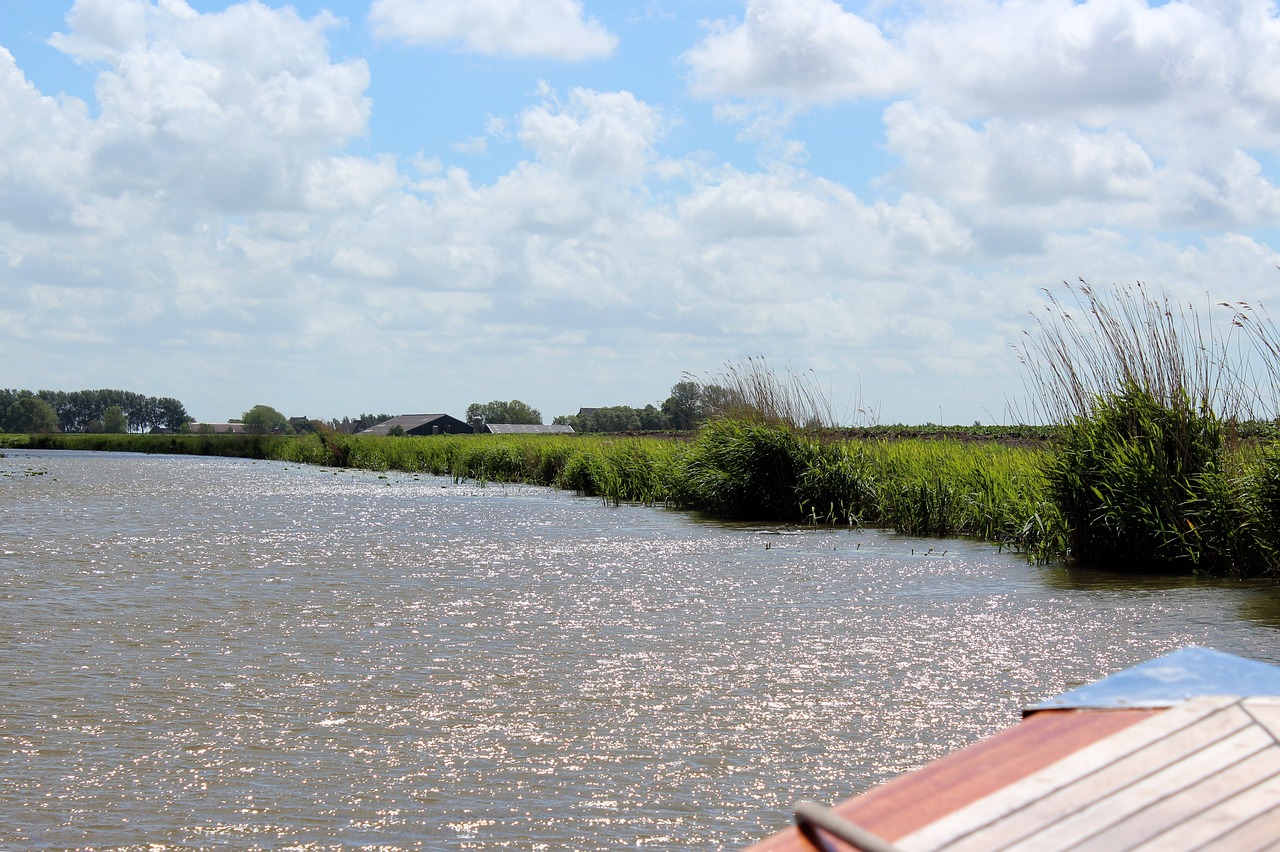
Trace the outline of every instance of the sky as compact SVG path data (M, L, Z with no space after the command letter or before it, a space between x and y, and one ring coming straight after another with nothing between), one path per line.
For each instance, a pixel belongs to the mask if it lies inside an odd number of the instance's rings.
M229 3L212 0L0 0L0 383L32 390L120 389L180 399L199 421L225 421L258 404L318 419L372 412L463 414L469 403L521 399L550 418L589 406L660 404L683 377L710 380L752 357L811 378L845 422L1017 423L1027 406L1015 347L1050 293L1080 278L1099 288L1141 281L1180 302L1275 301L1280 286L1280 17L1274 3L1251 0L1029 0L312 0Z

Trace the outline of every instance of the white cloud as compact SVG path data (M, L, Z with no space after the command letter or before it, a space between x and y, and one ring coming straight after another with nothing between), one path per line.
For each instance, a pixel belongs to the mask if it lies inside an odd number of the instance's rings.
M1253 0L1224 4L1193 0L1151 6L1142 0L1023 0L925 3L922 17L886 20L884 25L844 9L834 0L747 0L743 20L716 22L707 36L684 56L693 92L703 98L774 98L801 105L870 98L915 97L943 106L966 121L996 114L1007 118L1068 117L1096 124L1158 106L1179 107L1210 122L1218 112L1203 112L1208 105L1229 111L1246 103L1265 112L1267 132L1274 132L1280 97L1276 51L1280 44L1280 26L1272 2Z
M347 209L367 209L399 186L400 178L394 159L387 156L372 159L350 156L319 157L311 163L305 179L304 199L306 208L312 211L337 211Z
M117 62L128 52L146 43L148 31L148 19L153 9L148 0L79 0L65 18L71 30L70 34L56 34L49 40L54 46L85 61Z
M380 38L401 40L411 44L435 46L457 44L470 51L483 54L549 58L566 62L610 56L616 47L617 38L594 18L584 18L582 4L576 0L373 0L369 17L375 31Z
M275 10L257 3L236 4L219 13L198 14L182 0L118 4L112 0L78 0L68 17L71 30L50 40L55 46L80 60L104 66L95 87L102 113L85 142L90 151L93 180L104 193L165 196L171 204L189 201L226 211L247 210L263 205L284 208L303 206L315 194L308 178L314 175L313 161L366 132L370 104L364 93L370 78L363 60L335 63L328 58L325 31L337 22L327 13L305 22L290 8Z
M901 162L892 177L900 189L936 199L981 233L989 249L1039 250L1050 230L1097 225L1143 228L1256 227L1280 216L1280 194L1257 160L1259 152L1280 150L1280 21L1273 3L1262 0L1222 3L1194 0L1151 6L1142 0L1024 0L926 3L924 16L884 20L883 26L845 10L832 0L748 0L742 23L722 23L686 56L694 94L729 101L716 107L719 118L740 124L771 153L784 152L794 111L843 100L897 99L884 110L887 150Z
M910 185L927 188L935 197L960 207L992 206L1010 210L1072 199L1091 202L1130 202L1153 199L1157 168L1141 147L1125 134L1117 131L1090 132L1068 122L1014 123L997 119L979 129L964 123L938 107L924 108L911 101L894 103L884 114L888 144L903 159L903 176ZM1109 208L1118 216L1124 215L1122 203ZM1061 223L1073 228L1081 223L1074 221Z
M1017 0L1004 4L986 3L964 7L915 23L903 38L920 72L917 83L929 99L977 114L1106 116L1118 111L1128 112L1168 100L1189 87L1209 83L1223 74L1224 57L1213 55L1222 29L1186 3L1174 2L1154 9L1140 0L1091 0L1078 4L1063 0ZM932 75L945 70L943 80Z
M1023 122L994 119L979 128L965 124L940 108L923 108L912 102L898 102L885 111L888 146L903 159L898 176L907 185L942 201L967 218L990 225L1006 224L1047 231L1103 225L1125 228L1246 227L1280 217L1280 191L1263 175L1257 160L1238 150L1220 151L1215 144L1198 151L1192 139L1179 154L1160 163L1127 132L1117 129L1092 130L1064 120Z
M454 151L473 156L480 156L488 153L488 138L484 136L473 136L456 143L452 146Z
M73 99L58 101L41 95L17 67L11 53L0 46L0 216L0 221L8 221L21 230L41 230L65 226L74 219L77 200L76 186L86 177L86 138L92 128L86 104Z
M544 162L553 165L570 177L590 180L604 179L633 184L641 180L652 156L654 146L663 128L663 122L657 110L639 100L629 92L599 92L578 88L570 93L569 102L561 107L554 98L528 110L521 117L518 138Z
M701 97L784 98L802 103L822 103L864 97L882 97L899 90L906 81L907 68L899 50L893 47L875 24L844 10L833 0L749 0L743 22L719 22L705 40L684 56L692 74L691 87Z
M753 175L729 172L720 179L703 186L681 199L679 209L681 221L699 237L713 244L725 241L752 241L764 238L800 237L818 230L831 212L832 199L825 199L810 186L797 183L794 175L784 172L767 175ZM844 203L857 203L850 196Z
M56 45L98 71L96 112L77 100L45 98L0 48L0 326L26 335L0 344L0 358L26 363L30 341L57 340L39 357L70 386L125 386L136 369L139 389L185 396L195 374L223 395L252 395L198 417L226 417L262 400L315 416L368 409L519 396L556 415L582 404L655 402L684 371L715 371L727 360L763 353L775 363L830 364L838 390L860 384L863 399L892 419L989 418L962 402L976 397L998 411L1002 388L1019 386L1008 348L1039 288L1080 274L1098 283L1142 279L1191 293L1210 287L1225 297L1277 293L1276 253L1261 236L1237 233L1280 220L1280 200L1263 164L1274 127L1265 55L1276 27L1254 4L1230 14L1200 4L1150 15L1125 0L1039 6L948 5L953 29L1003 27L1010 44L979 44L989 63L1006 64L1066 93L1057 110L1013 92L984 92L1008 76L938 42L929 23L861 23L829 1L753 1L742 24L723 25L691 55L707 61L696 78L718 97L778 99L772 114L739 103L718 113L755 123L765 147L762 167L732 166L715 151L671 152L672 108L609 86L538 90L532 102L486 119L487 138L523 146L522 159L481 180L424 152L410 161L364 152L370 109L367 66L331 60L326 39L335 19L249 3L202 15L180 0L151 3L80 0ZM882 124L894 167L878 197L796 166L787 110L890 93ZM1155 31L1126 43L1148 50L1128 68L1153 68L1158 47L1202 72L1091 93L1070 55L1104 57L1100 33L1126 34L1128 25ZM456 366L408 380L390 365L419 362L424 352ZM1018 48L1020 38L1046 49L1053 26L1078 35L1052 58ZM1239 49L1218 64L1251 71L1247 80L1211 70L1223 46Z

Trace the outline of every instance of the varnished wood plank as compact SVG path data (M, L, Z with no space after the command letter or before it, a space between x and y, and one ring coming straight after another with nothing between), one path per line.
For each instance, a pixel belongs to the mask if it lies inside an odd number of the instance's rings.
M899 845L908 850L920 851L940 849L999 819L1003 818L1083 777L1239 703L1239 698L1207 697L1186 702L1084 747L1041 770L1033 773L995 793L956 811L899 840Z
M1280 774L1280 751L1265 733L1255 728L1251 729L1257 738L1266 740L1264 747L1253 755L1203 779L1131 815L1105 831L1081 839L1080 848L1093 849L1132 849L1160 838L1156 845L1163 849L1179 849L1178 838L1184 835L1185 824L1206 819L1206 813L1218 805Z
M1280 775L1274 775L1267 779L1201 813L1196 820L1185 823L1139 847L1143 852L1197 850L1207 847L1234 851L1240 847L1222 844L1224 839L1241 827L1260 819L1264 819L1277 810L1276 805L1280 800ZM1280 824L1272 822L1268 826L1275 830Z
M1247 699L1243 703L1244 709L1252 715L1260 725L1264 727L1276 741L1280 743L1280 697L1260 697Z
M1069 848L1079 839L1110 827L1181 786L1192 784L1198 779L1215 772L1269 746L1272 742L1239 707L1229 707L1136 751L1118 756L1113 762L1072 777L1081 767L1058 766L1060 785L1049 794L999 818L946 847L957 852L980 852L987 849L1044 850Z
M835 808L841 815L888 839L898 840L914 830L1013 783L1089 745L1147 719L1164 714L1164 710L1123 710L1098 712L1052 711L1037 713L1016 726L927 767Z
M1078 812L1047 825L1043 829L1008 847L1011 852L1047 852L1072 848L1096 832L1115 825L1169 796L1195 785L1207 777L1266 747L1271 742L1269 737L1255 726L1250 725L1233 736L1209 744L1189 755L1179 755L1177 760L1168 761L1165 753L1174 737L1167 738L1143 750L1124 763L1133 764L1131 772L1120 773L1111 789L1092 789ZM1195 733L1217 720L1215 716L1183 734Z
M1015 726L837 806L836 813L887 839L895 840L955 810L1013 783L1077 750L1131 726L1167 712L1162 709L1094 711L1056 710L1034 713ZM850 848L833 840L822 846L815 846L790 827L751 847L749 852L811 852L815 849L844 850Z

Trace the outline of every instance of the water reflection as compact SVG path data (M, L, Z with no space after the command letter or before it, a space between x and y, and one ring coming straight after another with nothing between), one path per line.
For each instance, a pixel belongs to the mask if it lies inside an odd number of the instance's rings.
M1056 565L1044 567L1043 571L1046 583L1060 588L1076 590L1093 590L1146 591L1167 589L1208 588L1239 588L1242 582L1184 574L1164 574L1149 572L1126 573L1097 570L1084 567Z
M1271 579L1231 579L1182 574L1130 573L1103 571L1074 566L1058 566L1043 567L1044 582L1050 587L1079 592L1114 592L1127 594L1192 592L1198 595L1215 595L1238 603L1237 616L1271 628L1280 628L1280 584Z

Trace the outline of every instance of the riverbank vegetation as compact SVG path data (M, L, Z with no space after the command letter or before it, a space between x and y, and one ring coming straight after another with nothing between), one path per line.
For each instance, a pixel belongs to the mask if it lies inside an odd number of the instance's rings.
M1011 430L1019 439L1010 445L986 439L962 441L952 437L908 438L887 434L856 437L832 428L834 416L810 374L775 374L755 359L721 377L713 394L696 394L700 403L713 398L717 413L696 432L680 436L566 435L446 435L423 437L350 435L324 429L312 434L41 435L24 439L24 446L253 457L328 466L426 473L485 482L518 482L559 487L616 503L631 501L695 511L720 519L886 527L917 536L977 536L1046 560L1063 553L1065 532L1057 514L1046 499L1043 474L1045 450L1022 430Z
M1062 554L1064 531L1045 495L1042 471L1045 449L949 439L851 439L798 430L785 423L723 419L710 422L691 439L594 435L453 435L410 437L350 435L329 431L306 435L148 435L56 434L7 437L8 447L121 451L257 458L325 466L422 473L489 482L517 482L562 488L615 503L636 502L694 511L727 520L795 522L884 527L919 536L975 536L1044 560Z
M611 501L666 505L722 519L883 527L909 535L982 538L1039 560L1069 558L1104 569L1202 572L1229 575L1273 575L1280 572L1280 420L1280 337L1264 311L1243 303L1232 304L1230 328L1222 334L1193 310L1136 286L1100 294L1082 283L1069 288L1070 301L1050 301L1018 348L1043 425L1006 427L842 426L811 374L778 373L754 358L707 383L672 390L691 405L683 414L705 418L697 431L649 434L368 436L323 429L300 435L135 435L43 434L1 439L14 446L239 456L340 467L419 472L485 482L519 482L563 488Z
M699 512L714 518L890 528L907 535L981 538L1041 562L1075 556L1082 540L1061 507L1082 511L1056 491L1051 475L1073 437L1046 438L1035 429L921 431L930 437L902 437L904 428L855 438L844 432L802 431L782 423L725 419L712 421L692 437L581 435L451 435L420 437L365 436L326 431L297 436L232 434L207 435L69 434L10 436L0 440L9 446L243 457L336 467L429 474L494 483L525 483L566 489L614 503L637 502ZM1200 562L1198 570L1263 574L1273 569L1256 555L1280 553L1280 529L1262 520L1280 516L1280 449L1264 441L1238 441L1226 460L1231 473L1205 492L1204 502L1183 541L1209 551L1218 535L1237 561ZM1151 510L1127 494L1124 479L1103 490L1112 505L1141 514ZM1081 558L1098 565L1125 568L1103 553ZM1131 567L1154 567L1140 550Z
M1275 574L1280 568L1280 448L1274 436L1242 439L1240 425L1264 417L1274 422L1279 404L1280 339L1266 314L1245 303L1219 306L1232 310L1232 322L1222 331L1190 305L1176 305L1140 285L1099 292L1082 282L1068 286L1067 302L1051 299L1019 348L1032 390L1048 420L1059 424L1060 436L1043 468L1048 496L1063 517L1070 556L1094 567L1123 570L1171 570L1248 575Z

